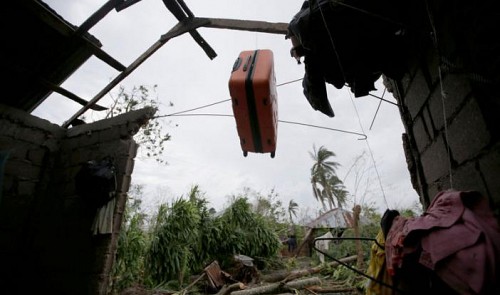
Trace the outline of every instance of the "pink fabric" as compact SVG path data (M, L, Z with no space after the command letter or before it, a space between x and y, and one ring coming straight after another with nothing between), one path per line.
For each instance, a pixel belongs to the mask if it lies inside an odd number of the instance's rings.
M421 248L419 263L434 271L445 282L461 294L484 294L492 292L498 292L498 283L500 279L498 268L500 264L500 231L497 221L489 207L487 198L477 192L469 191L453 191L449 190L438 193L429 207L422 216L413 218L396 217L387 236L386 247L386 259L388 271L392 274L397 273L398 268L404 267L403 262L403 256L416 251L420 244Z

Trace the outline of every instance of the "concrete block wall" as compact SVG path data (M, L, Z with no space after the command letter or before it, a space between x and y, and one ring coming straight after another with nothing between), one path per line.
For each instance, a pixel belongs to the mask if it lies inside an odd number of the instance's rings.
M422 21L435 20L427 35L423 34L414 40L413 47L409 52L407 71L403 78L399 80L386 79L386 84L400 103L400 112L406 132L403 136L404 148L413 184L425 207L429 205L432 199L438 192L452 187L458 190L476 190L488 196L498 217L500 206L500 115L500 98L497 90L500 52L491 49L500 47L499 38L481 39L481 43L471 45L471 41L492 32L500 32L500 21L491 19L482 14L480 23L475 13L484 13L491 1L486 1L481 10L473 4L460 1L451 6L443 1L435 1L429 8L429 14L421 17Z
M147 108L109 119L65 129L15 109L0 106L0 150L12 151L6 163L0 205L0 276L0 289L9 290L11 294L24 294L28 291L37 292L45 291L51 294L106 294L128 191L138 146L132 137L154 114L154 109ZM99 160L107 156L112 158L117 171L117 186L113 219L113 234L93 234L91 229L96 213L96 208L89 208L82 197L77 195L75 189L75 177L83 164L90 160ZM29 286L22 282L30 281Z
M33 267L26 255L30 253L33 230L31 226L36 220L36 213L39 200L47 190L47 184L53 165L53 160L59 152L59 140L65 133L60 127L45 120L28 116L24 112L0 105L0 151L7 155L3 171L0 194L0 290L8 290L13 282L18 282L18 275Z

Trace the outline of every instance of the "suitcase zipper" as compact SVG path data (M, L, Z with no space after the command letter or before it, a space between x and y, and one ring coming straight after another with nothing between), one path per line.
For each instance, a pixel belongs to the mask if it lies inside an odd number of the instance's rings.
M256 102L252 79L257 58L258 50L255 50L253 56L249 56L248 60L243 69L244 71L247 64L249 68L245 82L245 88L247 96L247 103L251 128L254 145L256 152L262 153L263 151L260 131L258 119ZM248 62L251 58L251 62L249 65Z

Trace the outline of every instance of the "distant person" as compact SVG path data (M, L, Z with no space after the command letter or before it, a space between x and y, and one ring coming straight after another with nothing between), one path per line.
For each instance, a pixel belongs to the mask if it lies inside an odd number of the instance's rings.
M295 250L297 246L297 242L296 237L295 235L290 235L287 241L288 245L288 249L289 253L293 253Z

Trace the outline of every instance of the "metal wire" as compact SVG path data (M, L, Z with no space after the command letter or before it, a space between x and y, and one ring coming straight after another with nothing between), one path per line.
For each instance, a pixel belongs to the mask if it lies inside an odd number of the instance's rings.
M315 238L313 241L313 249L347 268L356 273L377 283L384 286L392 289L401 293L405 294L405 292L395 287L394 285L388 284L361 271L338 259L323 251L315 247L316 241L325 240L352 240L371 241L375 243L379 247L384 250L384 247L375 240L377 239L372 238L358 237L360 238L348 237L333 237L331 238Z

